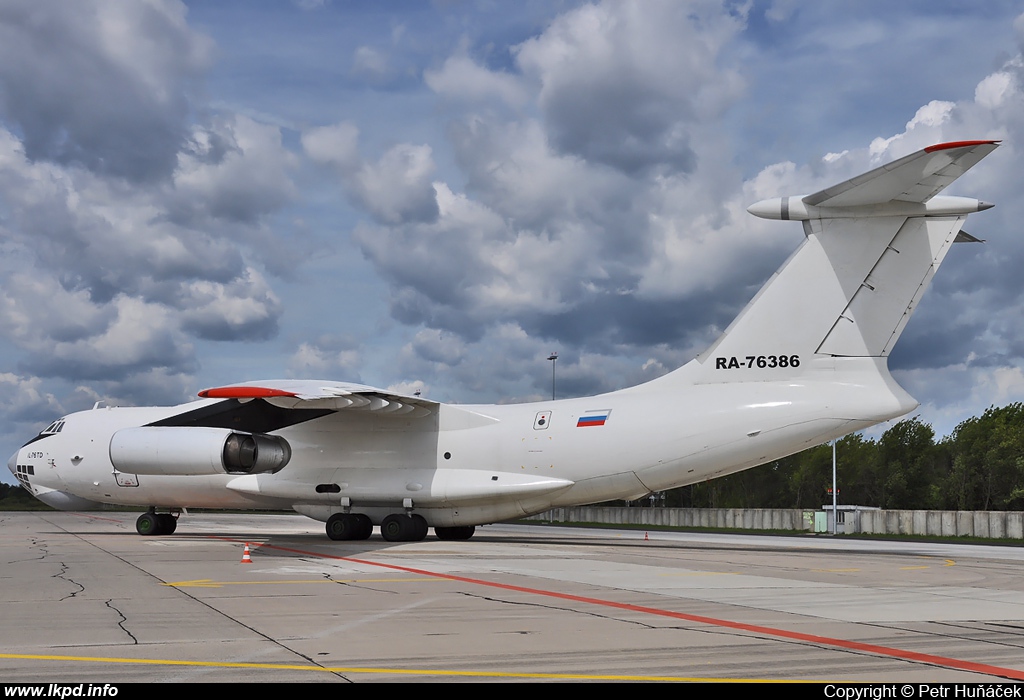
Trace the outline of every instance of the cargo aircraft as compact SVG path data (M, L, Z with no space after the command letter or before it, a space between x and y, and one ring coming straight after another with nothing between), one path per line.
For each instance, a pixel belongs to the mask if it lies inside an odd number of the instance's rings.
M58 509L79 510L107 503L147 507L136 523L140 535L169 535L187 507L293 510L326 523L327 536L335 540L369 539L376 525L386 541L417 541L432 531L442 540L469 539L478 525L522 517L555 507L628 499L737 472L908 413L919 404L893 380L886 364L889 354L952 243L978 240L960 230L967 216L992 206L976 199L938 193L997 147L998 141L978 140L937 144L813 194L764 200L747 209L756 217L803 222L804 241L710 348L678 369L648 383L596 396L513 405L452 405L353 383L307 380L258 381L204 389L198 401L174 407L97 407L56 420L9 458L9 469L38 499Z

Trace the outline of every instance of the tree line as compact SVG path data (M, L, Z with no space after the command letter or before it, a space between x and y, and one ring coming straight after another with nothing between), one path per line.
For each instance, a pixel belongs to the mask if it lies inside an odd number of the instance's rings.
M11 485L6 483L0 482L0 510L4 510L49 509L49 508L36 499L27 491L19 485Z
M991 407L981 416L965 420L948 436L936 442L933 428L916 417L896 423L876 441L854 433L837 442L838 503L896 509L985 510L1024 510L1024 403L1015 403L1001 408ZM732 475L666 492L664 504L670 507L743 508L817 508L832 502L832 446L826 444Z

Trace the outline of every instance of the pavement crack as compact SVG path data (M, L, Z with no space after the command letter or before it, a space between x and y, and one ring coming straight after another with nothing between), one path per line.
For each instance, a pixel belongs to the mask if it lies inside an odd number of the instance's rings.
M933 625L938 628L949 628L953 630L964 630L975 634L968 634L964 632L941 632L937 630L930 630L926 632L908 625L875 623L864 623L889 630L897 630L921 635L925 635L975 643L1009 647L1018 649L1024 647L1017 635L1018 634L995 630L1001 635L999 639L985 637L986 630L963 624L935 621ZM996 623L986 623L995 626L1004 626L1020 630L1020 626Z
M334 579L330 573L324 573L323 575L326 580L341 586L370 591L378 593L383 593L399 595L398 591L384 589L363 585L358 585L348 581L341 581Z
M60 599L59 602L72 598L85 591L85 586L66 575L69 569L69 567L63 562L58 562L62 569L57 573L52 575L52 578L59 578L73 585L78 587L78 590L74 591Z
M664 629L663 626L652 625L636 620L632 620L610 615L605 615L594 612L559 606L503 599L488 596L480 595L462 591L461 595L468 597L482 600L510 605L522 606L567 612L585 615L601 619L611 620L635 625L648 629Z
M29 547L40 550L41 554L37 557L12 560L5 562L9 565L23 562L34 561L39 561L48 557L49 553L46 547L45 543L41 543L38 539L33 537L29 539L30 543Z
M124 624L127 620L126 616L116 607L113 604L112 598L105 601L106 607L114 611L120 616L120 620L118 622L119 627L133 640L133 644L138 645L138 639L126 628Z
M190 599L197 604L251 632L255 635L280 648L305 660L311 664L325 670L332 675L351 684L352 680L340 672L327 670L322 663L263 632L194 595L190 591L180 588L174 588L178 593ZM100 551L162 584L168 583L151 572L79 534L71 532L58 525L65 532L83 543ZM121 612L107 601L107 606L116 611L122 617L121 628L134 639L136 638L122 625L126 619Z

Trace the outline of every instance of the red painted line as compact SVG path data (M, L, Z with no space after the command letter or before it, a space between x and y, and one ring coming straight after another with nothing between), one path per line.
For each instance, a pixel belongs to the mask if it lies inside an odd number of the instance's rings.
M350 562L465 583L611 608L704 624L779 638L811 643L878 655L1011 679L1024 681L1024 671L877 645L864 643L721 619L553 591L435 572L404 566L298 549L263 543L263 548L303 555ZM234 542L242 541L224 537L211 536L211 538Z
M966 147L987 144L997 144L1000 142L996 140L969 140L965 141L959 141L936 144L925 148L924 150L928 153L955 148Z
M244 386L240 387L223 387L207 389L199 392L198 396L202 398L256 398L279 397L294 397L297 395L292 392L279 389L260 387L253 387Z

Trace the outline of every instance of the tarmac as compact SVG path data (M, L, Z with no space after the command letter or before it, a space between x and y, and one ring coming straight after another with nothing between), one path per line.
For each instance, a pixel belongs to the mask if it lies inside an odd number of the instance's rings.
M173 536L140 537L135 531L135 513L108 513L0 512L0 681L7 683L497 681L588 680L901 682L993 682L1024 679L1024 547L851 540L821 536L792 537L568 528L536 525L482 526L471 540L388 543L377 534L363 542L330 542L320 523L295 515L183 514ZM246 542L253 563L241 563Z

